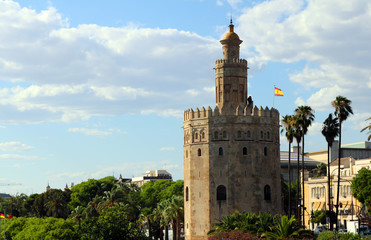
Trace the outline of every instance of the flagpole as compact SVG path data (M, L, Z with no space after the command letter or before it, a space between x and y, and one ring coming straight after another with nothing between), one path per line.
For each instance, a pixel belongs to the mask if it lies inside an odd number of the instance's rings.
M275 92L276 91L274 91L273 97L273 107L274 109L275 96ZM274 86L274 89L275 90L275 84Z

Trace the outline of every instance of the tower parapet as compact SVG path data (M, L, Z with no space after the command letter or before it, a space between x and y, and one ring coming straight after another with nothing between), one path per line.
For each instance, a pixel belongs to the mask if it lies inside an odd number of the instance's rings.
M223 109L218 109L217 105L213 111L209 105L206 111L204 107L200 110L197 107L195 111L192 108L184 111L184 121L201 119L202 120L209 118L221 116L245 116L262 117L266 117L271 118L275 120L279 119L279 111L274 108L267 108L269 107L263 108L261 107L259 108L247 105L243 109L240 105L236 108L230 107L227 112Z

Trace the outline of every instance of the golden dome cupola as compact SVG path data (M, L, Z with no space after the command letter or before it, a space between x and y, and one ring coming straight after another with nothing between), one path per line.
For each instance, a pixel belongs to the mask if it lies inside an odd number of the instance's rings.
M229 32L228 32L225 34L220 42L223 46L223 59L227 59L226 60L235 58L239 59L239 52L240 48L239 46L242 42L239 37L234 31L234 26L231 18L231 21L229 27Z

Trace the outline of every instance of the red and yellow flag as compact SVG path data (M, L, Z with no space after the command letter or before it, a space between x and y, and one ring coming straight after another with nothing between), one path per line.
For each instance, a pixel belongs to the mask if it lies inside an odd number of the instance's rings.
M5 216L2 212L0 215L1 220L2 219L6 218L5 217Z
M283 91L280 89L275 87L274 90L274 95L277 96L284 96Z

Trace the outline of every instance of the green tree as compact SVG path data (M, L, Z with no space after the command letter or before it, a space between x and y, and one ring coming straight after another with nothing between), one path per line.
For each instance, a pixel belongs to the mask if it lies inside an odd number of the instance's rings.
M50 196L47 200L44 205L46 210L46 216L48 216L58 218L67 218L69 213L67 205L67 200L62 191L55 191L55 193L51 195Z
M371 170L363 168L358 172L358 173L356 177L353 180L351 185L352 191L353 196L359 201L367 206L367 210L370 215L371 213Z
M332 117L334 116L330 113L327 119L323 122L321 134L326 138L328 150L327 151L327 158L328 162L327 167L327 176L328 182L327 180L328 189L327 198L329 202L329 209L332 209L330 198L331 200L330 185L331 178L330 173L330 161L331 163L330 154L331 150L335 137L337 137L339 133L339 126L338 119ZM331 219L330 222L330 230L333 230L333 227Z
M341 96L337 96L333 102L331 103L335 110L334 114L336 115L339 121L339 137L338 158L338 178L337 189L336 210L336 230L338 230L338 223L337 218L338 220L338 214L340 190L340 165L342 155L341 154L341 146L342 122L346 120L350 114L354 114L353 113L351 105L350 107L351 101L345 97Z
M370 121L368 124L368 126L367 126L360 131L362 132L368 130L368 136L367 140L369 141L371 140L371 117L369 118L367 118L366 121Z
M268 238L268 239L283 240L289 238L295 238L312 237L312 236L309 232L304 230L303 228L297 221L294 217L288 218L288 216L276 216L274 219L274 224L270 227L270 231L266 232L261 236Z
M128 240L147 239L147 238L137 222L130 221L127 214L127 205L119 204L108 208L103 210L99 217L95 218L88 218L84 220L81 224L81 228L82 240Z
M70 211L74 209L78 206L87 206L88 203L96 196L103 196L105 191L110 191L115 184L115 178L111 176L110 176L97 180L93 179L89 179L89 180L76 185L71 189L71 200L68 205L69 205Z
M34 239L57 240L64 240L79 239L80 237L74 222L68 219L67 220L54 218L48 218L44 219L40 218L14 218L16 219L11 219L6 227L5 234L7 240L30 240Z
M304 137L307 133L309 128L314 120L315 116L314 115L314 110L309 106L299 106L299 107L295 109L295 111L297 118L297 124L299 124L301 128L302 134L301 132L302 138L302 166L303 170L302 179L302 189L304 189L304 166L305 168L304 161L304 155L305 151L304 147L305 147L304 141L305 139ZM304 208L305 204L304 201L305 197L304 194L304 190L302 193L302 202L303 208L302 213L303 211L302 218L303 218L302 222L305 223L305 219Z
M326 166L327 168L326 164L322 163L321 163L317 165L316 168L315 167L312 171L313 177L317 177L326 176Z
M297 192L296 205L297 211L296 215L297 219L301 219L300 210L302 210L298 207L300 204L300 144L302 137L302 135L303 131L302 131L299 119L296 115L294 115L292 120L293 122L293 134L295 139L297 143L297 182L296 180L297 188Z
M285 135L287 140L289 144L289 148L288 155L289 153L288 160L288 205L288 209L287 211L290 217L291 217L292 208L291 207L291 145L293 141L294 136L293 121L293 116L291 115L284 115L281 121L284 128L284 129L281 130L281 134L285 129Z

